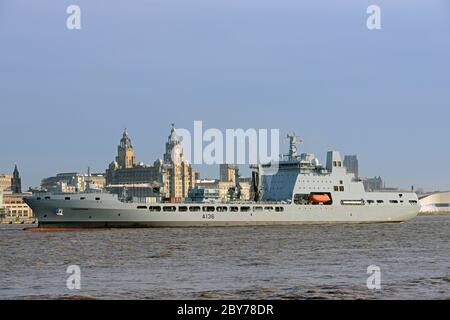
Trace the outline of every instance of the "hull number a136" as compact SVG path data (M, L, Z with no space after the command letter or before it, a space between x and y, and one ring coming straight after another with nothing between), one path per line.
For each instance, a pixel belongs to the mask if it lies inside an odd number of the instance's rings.
M209 220L213 220L215 219L215 215L213 214L203 214L202 219Z

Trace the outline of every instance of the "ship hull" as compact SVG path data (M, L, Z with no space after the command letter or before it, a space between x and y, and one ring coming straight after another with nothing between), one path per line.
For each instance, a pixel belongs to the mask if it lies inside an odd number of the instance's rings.
M110 198L98 201L88 200L66 200L62 199L38 200L34 197L24 199L33 209L40 227L69 228L151 228L174 227L217 227L286 225L354 223L388 223L404 222L412 219L418 215L419 205L406 201L402 204L392 205L370 205L358 206L324 205L267 204L239 204L239 212L230 212L232 207L237 207L237 205L227 204L158 204L157 207L161 208L161 212L151 212L152 205L127 204ZM183 206L200 208L201 212L182 212L178 209ZM173 212L164 212L166 207L176 208ZM250 211L242 212L240 207L244 207ZM214 212L204 212L213 208ZM217 212L218 208L227 212ZM277 209L283 212L274 211ZM265 210L269 208L273 210Z

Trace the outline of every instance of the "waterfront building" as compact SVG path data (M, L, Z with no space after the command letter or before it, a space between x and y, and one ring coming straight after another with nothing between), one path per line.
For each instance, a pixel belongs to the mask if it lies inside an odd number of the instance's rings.
M251 196L251 187L252 179L247 177L240 177L239 180L240 187L240 191L241 195L240 196L241 200L247 201L250 200Z
M231 182L235 183L238 179L238 169L236 165L226 164L220 164L220 181L225 182Z
M137 163L133 145L126 129L125 130L121 139L117 151L117 156L114 162L111 163L106 171L106 188L117 194L121 195L125 193L125 188L129 190L132 185L157 184L159 189L162 184L162 178L163 168L162 161L158 160L154 162L153 166L148 166L141 163Z
M363 184L366 191L379 191L384 189L384 184L382 179L379 175L378 177L370 178L363 178Z
M137 163L132 143L127 131L124 131L122 138L118 147L118 153L115 161L111 163L106 171L106 187L122 194L127 190L120 190L120 185L130 191L132 184L148 185L148 194L158 191L163 198L172 199L178 199L187 198L189 189L195 187L195 180L196 172L184 157L183 149L173 124L172 129L165 147L165 151L163 160L159 159L154 162L152 166L148 166L143 163Z
M425 214L450 213L450 192L440 192L429 195L418 198L421 205L420 214Z
M219 200L224 202L230 200L230 189L234 188L236 187L235 183L227 181L213 180L203 179L205 180L200 180L196 181L196 186L203 189L208 190L217 190Z
M149 203L161 202L160 188L160 184L156 183L142 183L140 184L130 184L110 185L106 186L106 190L111 193L118 195L122 199L129 201ZM137 198L140 201L136 201Z
M98 173L91 174L89 171L87 174L81 174L77 172L73 172L71 173L59 173L55 176L46 178L41 181L41 189L45 191L52 192L72 193L77 192L84 192L88 190L100 190L104 189L105 185L105 178L104 174Z
M142 163L135 164L132 168L124 168L119 166L117 162L111 163L109 167L106 171L106 185L132 184L153 183L157 183L161 184L162 180L163 165L161 159L154 162L153 166L148 166Z
M22 191L21 180L20 175L16 164L15 166L12 179L11 182L11 188L13 193L15 193L20 194Z
M11 190L13 176L8 174L0 174L0 190Z
M197 186L195 188L191 188L189 191L189 198L192 202L205 203L211 202L212 203L217 202L220 198L219 193L219 189L215 188L208 188Z
M33 215L32 209L23 201L23 197L32 195L29 193L23 193L3 192L3 206L4 214L2 218L2 223L34 223L35 219Z
M354 177L357 178L359 177L359 165L358 160L356 155L346 155L345 154L343 163L347 170L347 173L352 173L356 176Z
M220 176L221 188L230 188L234 190L228 190L228 197L233 197L232 192L234 191L239 193L239 198L245 201L250 200L250 193L251 179L249 178L241 177L239 174L239 170L238 166L229 164L220 164ZM221 190L221 194L226 194L225 190ZM226 183L231 183L231 187L229 184Z
M164 161L164 187L166 191L166 197L171 198L187 198L190 189L195 187L195 171L188 161L184 157L184 151L178 136L177 136L175 126L172 123L172 129L165 146Z
M219 200L224 201L228 201L237 197L237 192L238 192L236 184L232 181L224 181L212 179L212 180L205 179L203 180L197 180L195 185L200 188L212 190L218 190ZM246 201L250 200L250 178L240 178L239 181L240 195L239 200Z
M3 196L3 191L4 193L3 189L0 188L0 221L2 221L4 217L5 213L4 213Z

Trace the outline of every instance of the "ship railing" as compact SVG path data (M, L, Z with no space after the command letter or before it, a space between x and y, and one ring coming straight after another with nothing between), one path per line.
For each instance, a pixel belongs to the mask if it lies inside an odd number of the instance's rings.
M138 202L127 199L119 199L120 201L126 203L144 204L151 205L210 205L208 206L221 205L289 205L293 202L283 201L228 201L222 201L210 202L206 201L204 202L186 201L174 203L172 202Z
M76 192L70 192L50 191L36 191L32 193L32 196L39 196L52 195L61 196L66 195L68 196L76 194L113 194L105 190L94 190L96 191L90 190L92 191Z
M375 189L373 190L366 190L366 192L371 193L413 193L416 192L411 190L405 189L394 189L396 190L388 189L381 189L379 190Z

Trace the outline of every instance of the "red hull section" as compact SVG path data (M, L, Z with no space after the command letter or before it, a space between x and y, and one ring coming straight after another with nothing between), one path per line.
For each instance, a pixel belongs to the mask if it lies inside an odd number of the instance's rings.
M77 231L84 230L82 231L91 230L97 230L95 231L104 230L111 230L108 228L95 228L97 229L89 228L70 228L50 227L31 227L29 228L24 228L23 231L39 232L56 231Z

